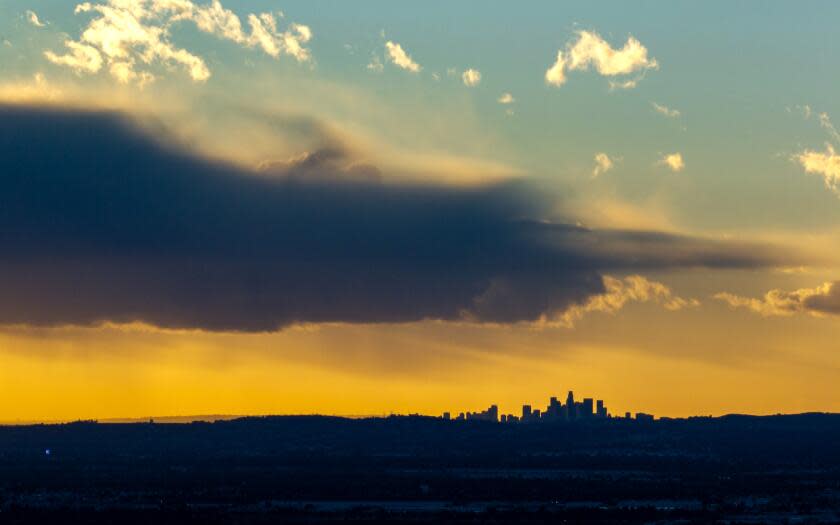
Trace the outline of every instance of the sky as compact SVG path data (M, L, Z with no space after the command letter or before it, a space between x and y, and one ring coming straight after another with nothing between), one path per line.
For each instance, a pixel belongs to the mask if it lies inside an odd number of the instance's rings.
M0 6L0 419L10 422L217 414L379 414L477 411L497 403L504 414L570 391L604 400L613 414L642 411L664 416L840 411L835 382L840 372L840 145L840 37L835 29L840 7L836 2L642 2L532 3L480 2L105 0L86 2L5 0Z

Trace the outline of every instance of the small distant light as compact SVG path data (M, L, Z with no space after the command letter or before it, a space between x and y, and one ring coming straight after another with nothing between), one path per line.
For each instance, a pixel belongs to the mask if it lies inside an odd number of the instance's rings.
M46 456L50 456L51 454L51 450L49 449L45 449L45 454Z

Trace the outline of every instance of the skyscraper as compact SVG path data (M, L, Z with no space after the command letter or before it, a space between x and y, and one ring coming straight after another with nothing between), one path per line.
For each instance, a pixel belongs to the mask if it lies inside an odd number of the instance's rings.
M550 402L545 414L547 418L551 420L555 420L559 419L562 405L558 402L557 397L551 397Z
M597 400L596 405L596 416L599 418L607 418L608 413L606 408L604 405L604 401L602 400Z
M587 418L592 417L593 413L593 398L584 398L582 405L582 417Z

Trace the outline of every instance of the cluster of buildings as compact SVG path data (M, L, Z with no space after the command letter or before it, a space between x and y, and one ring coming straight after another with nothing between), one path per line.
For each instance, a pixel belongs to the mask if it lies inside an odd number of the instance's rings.
M442 417L446 420L455 419L453 420L487 421L507 423L526 423L587 420L594 419L606 419L616 417L609 413L602 400L595 401L591 398L585 398L581 401L575 401L573 390L569 391L565 403L560 402L557 397L551 397L549 404L545 410L535 409L530 405L523 405L521 415L507 414L499 415L498 405L492 405L486 410L479 412L461 412L453 419L450 412L445 412ZM653 421L654 415L639 412L635 414L635 419L641 421ZM633 419L631 412L626 412L624 418Z

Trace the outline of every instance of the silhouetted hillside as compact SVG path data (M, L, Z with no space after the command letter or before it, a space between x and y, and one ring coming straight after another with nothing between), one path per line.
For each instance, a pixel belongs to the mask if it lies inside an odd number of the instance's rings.
M246 418L209 423L171 424L100 424L84 422L70 424L0 427L0 507L5 517L74 512L93 523L106 517L128 522L139 516L156 515L162 520L201 522L201 509L220 509L257 523L266 513L291 519L415 519L455 520L492 511L512 513L505 519L604 518L648 521L668 518L713 519L791 513L838 512L840 501L840 415L806 414L792 416L697 418L643 422L619 419L557 424L511 424L418 417L355 419L314 416Z

